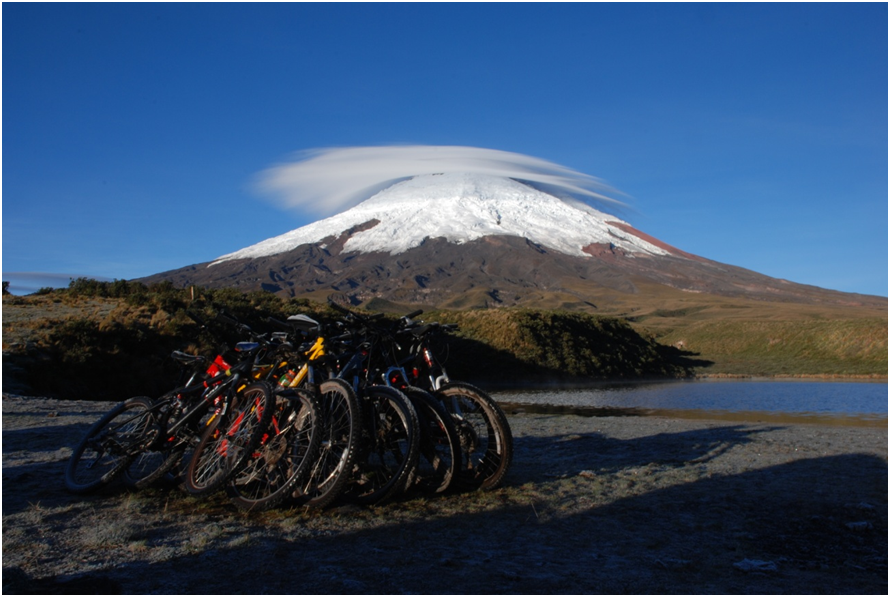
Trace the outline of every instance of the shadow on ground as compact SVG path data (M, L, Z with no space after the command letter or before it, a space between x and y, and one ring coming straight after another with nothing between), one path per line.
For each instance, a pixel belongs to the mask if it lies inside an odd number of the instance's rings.
M622 440L591 434L517 439L517 460L506 487L483 500L474 495L455 495L429 501L426 519L380 524L373 528L329 532L292 538L259 532L246 518L243 538L235 548L216 543L200 553L153 562L123 562L99 574L53 579L30 579L19 570L4 569L4 593L114 592L133 593L276 593L299 594L383 593L881 593L887 593L887 462L877 456L854 454L811 458L734 474L711 475L705 465L735 447L748 443L767 429L732 425ZM403 500L380 509L381 517L414 506ZM648 490L649 479L673 474L669 486ZM161 542L170 528L155 527L145 540ZM326 515L349 517L348 506ZM447 509L436 505L452 501Z

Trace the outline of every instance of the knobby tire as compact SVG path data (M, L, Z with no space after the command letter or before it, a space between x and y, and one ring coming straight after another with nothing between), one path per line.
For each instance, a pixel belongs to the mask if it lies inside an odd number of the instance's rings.
M151 399L136 396L117 405L90 428L86 435L74 449L66 467L65 476L66 488L75 493L88 493L108 484L124 470L138 452L137 447L144 442L154 423Z
M496 488L502 483L511 463L513 455L513 443L512 434L506 417L502 410L492 398L480 389L467 383L453 382L442 387L435 394L445 408L452 416L461 438L462 469L458 479L458 486L463 489L480 489L484 490Z
M417 465L408 484L408 489L416 489L426 493L442 493L448 490L459 473L461 464L460 439L457 429L451 417L441 404L427 391L414 387L408 387L402 389L416 409L420 432L420 440Z
M207 495L223 488L225 484L240 468L260 442L272 418L274 396L271 386L263 381L248 385L232 397L224 414L212 418L194 451L185 470L183 485L187 492L193 495Z
M322 382L318 387L321 410L321 441L318 453L306 478L300 482L294 492L294 496L298 504L316 508L324 508L338 498L345 488L354 465L361 431L361 407L353 389L344 380L332 379Z
M321 418L321 407L315 393L306 389L293 389L278 392L272 423L259 445L247 462L227 486L227 493L234 504L241 509L259 511L277 506L291 495L295 486L307 476L317 457L322 435Z
M356 469L353 474L349 496L351 500L364 505L381 504L403 490L416 467L419 447L419 427L417 414L412 404L403 393L393 388L384 386L368 386L363 390L362 407L364 416L363 447Z

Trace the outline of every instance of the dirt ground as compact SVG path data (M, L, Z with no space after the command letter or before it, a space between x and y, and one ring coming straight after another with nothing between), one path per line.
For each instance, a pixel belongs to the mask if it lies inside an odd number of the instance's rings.
M582 594L601 593L822 593L887 594L888 428L673 419L654 417L602 417L514 412L508 417L515 437L515 458L504 487L494 491L433 497L411 496L372 509L345 505L319 512L289 507L265 513L241 513L221 495L198 501L173 486L132 493L113 487L98 495L76 496L64 491L63 472L71 447L110 404L2 396L3 547L3 593L21 593L288 593Z

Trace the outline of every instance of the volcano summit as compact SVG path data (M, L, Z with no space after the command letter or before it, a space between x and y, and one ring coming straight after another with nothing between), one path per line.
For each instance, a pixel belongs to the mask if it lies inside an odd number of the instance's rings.
M584 248L592 244L613 244L630 253L665 254L664 250L640 238L622 232L628 225L581 202L564 200L511 179L478 174L434 174L415 177L389 187L348 211L219 258L213 264L236 259L264 257L285 253L307 243L321 243L350 229L359 228L343 245L343 251L364 253L385 252L394 256L421 246L430 239L442 238L452 243L463 244L489 236L515 236L567 255L584 256Z
M145 281L171 280L178 285L196 285L270 291L282 296L323 299L334 293L358 306L376 299L394 303L455 308L503 305L595 309L624 302L627 297L646 295L665 297L689 292L787 302L850 304L871 298L796 284L686 253L644 234L622 220L572 198L562 198L512 178L473 173L446 173L417 176L397 183L344 212L207 262L152 276Z

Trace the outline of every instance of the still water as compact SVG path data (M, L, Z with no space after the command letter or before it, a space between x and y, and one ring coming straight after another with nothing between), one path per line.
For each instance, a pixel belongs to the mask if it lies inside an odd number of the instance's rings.
M888 384L884 382L865 382L697 380L596 386L582 389L545 389L492 392L493 397L509 409L536 412L569 413L591 416L604 415L660 415L677 417L779 422L803 422L877 426L886 426L888 410Z

